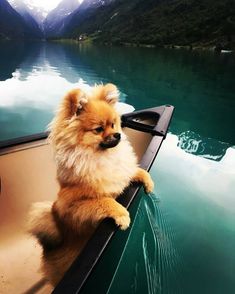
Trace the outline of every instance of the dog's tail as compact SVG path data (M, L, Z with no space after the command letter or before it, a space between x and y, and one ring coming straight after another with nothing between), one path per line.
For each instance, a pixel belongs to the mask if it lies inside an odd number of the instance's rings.
M51 250L56 248L60 245L62 241L62 237L55 220L52 212L52 208L53 202L35 202L31 207L28 217L26 226L26 230L32 235L36 237L44 250Z

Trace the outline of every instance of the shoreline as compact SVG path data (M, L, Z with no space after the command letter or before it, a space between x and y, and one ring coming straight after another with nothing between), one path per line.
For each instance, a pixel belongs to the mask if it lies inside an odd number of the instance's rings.
M0 42L5 42L3 43L10 42L52 42L72 44L100 44L108 46L134 47L154 49L158 48L179 50L180 49L191 51L205 51L219 53L228 53L235 54L235 46L224 46L220 44L216 46L217 45L211 44L198 44L180 45L172 44L158 45L149 43L149 44L144 43L128 42L113 42L101 41L95 37L87 37L81 40L73 38L49 39L27 39L29 40L21 39L0 39Z
M81 40L70 38L66 39L62 39L46 40L49 41L63 43L87 44L102 44L108 46L114 46L131 47L148 48L153 49L158 48L169 49L173 49L177 50L182 49L190 51L207 51L219 53L233 53L235 52L235 48L231 47L223 46L218 47L215 45L210 44L205 45L199 44L181 45L169 44L164 45L148 44L143 43L127 42L102 42L95 38L86 37L88 38Z

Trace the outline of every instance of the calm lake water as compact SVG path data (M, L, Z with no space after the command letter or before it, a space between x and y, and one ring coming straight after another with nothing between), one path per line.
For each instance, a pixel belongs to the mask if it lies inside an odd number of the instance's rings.
M147 199L142 200L142 209L146 215L151 216L160 249L154 260L156 266L153 270L158 281L149 288L149 293L235 293L235 118L235 56L230 54L217 55L210 52L192 52L181 50L163 50L139 48L105 47L35 43L26 44L20 43L5 43L0 45L0 141L21 136L44 131L53 114L58 103L66 91L76 86L79 79L83 79L90 84L111 82L116 84L121 92L121 100L139 109L166 104L172 104L176 107L169 133L161 149L151 172L156 184L152 203ZM137 285L130 293L139 293ZM137 277L141 279L141 272Z

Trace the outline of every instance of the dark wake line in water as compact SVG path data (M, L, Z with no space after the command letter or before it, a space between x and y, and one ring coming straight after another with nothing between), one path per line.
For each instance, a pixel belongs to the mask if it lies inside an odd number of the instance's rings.
M159 258L160 248L159 250L160 245L159 247L158 229L155 222L154 222L151 211L148 206L147 202L145 200L145 209L147 213L148 220L151 227L155 243L154 261L152 265L154 269L152 275L153 276L148 276L148 280L150 281L154 281L157 280L156 287L154 287L152 292L149 293L156 293L155 290L158 289L159 289L160 293L162 292L162 286L161 275L162 269L161 271L162 266L161 263L161 259ZM143 238L143 243L145 240L145 238ZM150 263L152 262L148 260L149 264ZM155 266L158 265L157 267Z
M157 287L154 289L158 288L160 292L156 292L153 288L150 289L154 290L148 293L182 293L182 288L180 275L182 263L179 254L176 250L174 246L174 234L172 229L160 208L159 201L155 196L150 196L150 199L144 199L144 203L149 223L151 227L154 238L156 242L155 247L156 255L155 266L155 270L152 270L148 279L153 282L158 281Z
M160 207L161 206L156 204L156 207L158 210L159 219L161 220L160 224L162 225L160 227L163 235L164 232L166 235L165 239L166 239L163 245L163 256L165 257L167 265L166 269L167 273L171 272L175 274L170 278L175 278L175 283L178 283L180 270L181 263L180 260L181 260L179 254L176 250L174 244L174 234L172 226L170 226L168 222L160 208ZM168 280L170 280L169 278L168 276Z

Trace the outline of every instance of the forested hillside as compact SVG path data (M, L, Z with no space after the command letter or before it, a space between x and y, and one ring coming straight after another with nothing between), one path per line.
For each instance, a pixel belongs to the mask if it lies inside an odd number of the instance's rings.
M84 1L70 19L65 36L68 37L78 38L82 34L92 35L97 41L116 43L125 43L125 42L161 45L214 45L221 43L225 46L234 46L235 30L235 1L233 0L165 0L122 0L96 1L84 0Z

